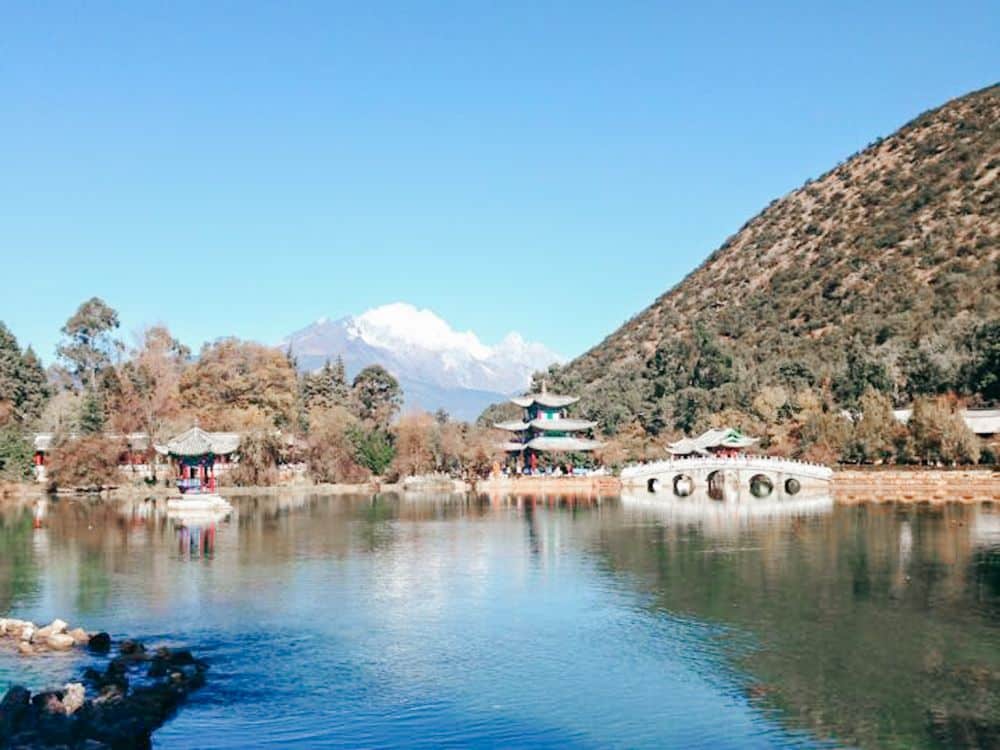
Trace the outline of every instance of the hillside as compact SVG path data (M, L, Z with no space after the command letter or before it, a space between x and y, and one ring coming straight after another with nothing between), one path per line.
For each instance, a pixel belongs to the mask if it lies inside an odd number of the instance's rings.
M919 395L950 391L966 393L973 403L996 399L996 373L987 371L996 354L1000 314L1000 200L996 191L1000 166L1000 87L994 86L959 98L923 115L764 209L707 258L693 273L593 349L549 376L552 385L582 393L581 411L600 420L609 434L634 420L649 434L697 428L723 408L751 413L763 386L776 388L776 409L787 408L782 396L808 388L832 405L851 405L868 386L884 392L897 404Z

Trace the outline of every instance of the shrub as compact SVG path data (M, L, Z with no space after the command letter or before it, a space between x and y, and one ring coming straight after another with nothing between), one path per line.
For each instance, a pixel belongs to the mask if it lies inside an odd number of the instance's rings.
M117 484L119 477L119 457L124 446L118 441L99 434L71 438L64 436L57 437L48 458L46 474L51 488L72 488L99 489Z

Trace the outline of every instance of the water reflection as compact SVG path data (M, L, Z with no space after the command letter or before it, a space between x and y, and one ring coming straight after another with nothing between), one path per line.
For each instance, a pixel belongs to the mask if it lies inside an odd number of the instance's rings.
M204 747L361 745L644 746L789 746L823 741L864 746L990 745L1000 714L1000 514L991 506L832 506L826 499L744 509L635 496L616 499L565 497L328 497L306 494L233 497L234 513L221 518L172 517L156 501L88 502L72 499L0 510L0 610L40 620L57 616L115 633L182 640L214 659L213 687L157 737L162 747L188 747L190 736L207 737ZM0 687L16 665L0 654Z

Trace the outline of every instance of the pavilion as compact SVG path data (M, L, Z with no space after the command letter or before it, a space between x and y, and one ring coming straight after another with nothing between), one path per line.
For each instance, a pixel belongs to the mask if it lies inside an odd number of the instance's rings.
M537 467L538 453L568 453L589 452L601 446L600 442L574 434L590 431L596 426L596 422L572 418L567 415L567 408L578 401L578 397L548 393L544 381L541 392L514 398L510 401L524 410L522 419L495 423L496 428L512 433L512 438L501 446L504 450L528 461L533 470Z
M757 444L759 439L744 435L740 430L726 427L709 429L701 435L695 438L683 438L668 445L668 450L674 458L697 456L706 456L729 457L737 455L744 450Z
M216 463L230 464L240 446L240 437L238 433L219 432L208 432L195 426L171 439L164 445L155 445L156 451L170 460L177 468L178 486L181 492L214 492L216 484Z

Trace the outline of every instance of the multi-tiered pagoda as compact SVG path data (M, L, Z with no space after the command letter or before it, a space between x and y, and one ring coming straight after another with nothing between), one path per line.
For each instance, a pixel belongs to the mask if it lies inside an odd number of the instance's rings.
M584 433L593 429L597 424L592 421L567 417L567 407L579 401L577 397L548 393L544 383L541 392L511 399L511 402L525 410L521 420L496 423L495 427L514 434L511 440L503 444L504 450L512 453L525 454L533 467L536 463L537 453L570 453L591 451L601 446L600 442L584 437L578 437L575 433Z

